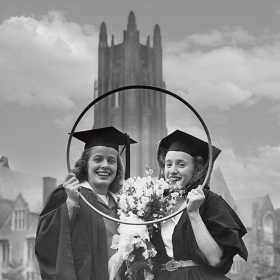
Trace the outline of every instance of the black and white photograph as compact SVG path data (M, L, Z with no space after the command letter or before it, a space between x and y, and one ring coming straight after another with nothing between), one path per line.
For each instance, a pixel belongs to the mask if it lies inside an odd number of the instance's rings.
M280 280L280 2L275 0L24 0L0 0L0 280L204 280Z

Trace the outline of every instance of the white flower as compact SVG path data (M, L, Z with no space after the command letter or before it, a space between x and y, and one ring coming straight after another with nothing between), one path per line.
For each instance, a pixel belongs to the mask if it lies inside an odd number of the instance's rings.
M157 253L157 251L153 248L151 248L150 251L150 255L153 257L155 257Z
M123 186L118 197L118 212L120 220L129 221L143 221L144 217L156 219L164 217L170 213L169 209L173 209L177 201L182 195L182 188L179 182L175 184L171 184L162 178L155 181L152 180L152 170L147 166L146 171L148 176L142 178L140 177L131 177L124 181ZM137 262L135 256L134 250L138 248L143 248L143 257L151 263L149 259L157 254L156 250L150 244L150 239L147 227L146 225L134 225L120 224L118 230L120 234L116 237L113 237L113 248L117 248L119 253L117 259L121 258L133 262ZM165 190L171 190L164 195ZM158 228L158 223L153 225Z
M126 199L122 197L121 198L119 201L119 207L122 211L126 212L127 210L127 205L128 207Z
M165 184L167 182L162 178L161 178L157 180L157 184L161 186Z
M131 209L137 208L136 207L136 206L134 202L134 198L132 196L128 196L127 198L127 202Z
M147 204L150 200L150 198L146 196L142 196L141 199L143 205L147 205Z
M179 193L175 192L173 193L171 193L171 197L174 199L178 198L179 197Z
M153 188L147 188L145 192L145 195L150 197L154 192Z
M115 234L112 239L112 243L111 248L114 249L118 249L119 247L119 242L120 236L116 234Z
M148 165L145 165L145 173L148 175L152 175L153 171Z
M148 250L144 250L142 254L145 259L148 259L149 258L149 254Z
M155 187L155 192L158 197L162 196L164 192L164 189L160 187L156 188Z
M139 210L137 213L137 215L141 217L142 216L144 216L144 211L143 210Z

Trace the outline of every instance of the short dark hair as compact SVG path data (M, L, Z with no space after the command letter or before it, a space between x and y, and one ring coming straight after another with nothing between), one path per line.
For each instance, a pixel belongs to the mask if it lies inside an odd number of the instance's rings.
M92 147L88 149L85 149L81 155L81 157L77 160L75 164L75 168L72 171L80 182L87 181L88 179L88 162L91 155L92 149L95 147ZM116 193L121 189L123 180L124 180L124 166L121 159L121 158L118 152L117 157L117 169L116 176L112 183L110 184L109 189L111 192Z

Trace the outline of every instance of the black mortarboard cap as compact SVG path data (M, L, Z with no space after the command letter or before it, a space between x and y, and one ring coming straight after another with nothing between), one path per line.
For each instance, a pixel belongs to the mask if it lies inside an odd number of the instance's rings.
M180 151L185 152L189 154L194 157L196 156L200 156L205 160L207 161L208 157L208 143L202 140L182 131L178 130L177 130L167 136L160 141L159 147L165 148L169 151ZM213 161L217 158L221 151L221 150L212 145L213 157Z
M129 135L120 131L112 126L107 127L75 132L73 133L73 137L85 143L84 150L96 146L104 146L113 148L117 150L122 155L123 151L125 151L125 178L127 179L130 175L130 145L138 142L134 141L136 140L131 139ZM119 149L122 145L123 148L120 152Z
M87 149L96 146L104 146L113 148L119 151L119 146L137 143L136 141L130 138L128 144L127 141L127 134L123 133L115 128L116 127L109 126L111 127L107 127L101 128L88 130L76 132L73 133L73 137L85 143L85 145L84 149Z

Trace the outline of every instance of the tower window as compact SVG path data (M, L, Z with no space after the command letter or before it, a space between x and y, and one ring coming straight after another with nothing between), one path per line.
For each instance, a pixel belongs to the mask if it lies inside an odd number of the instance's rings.
M95 79L94 86L94 98L97 98L98 96L98 87L97 82Z
M115 102L114 107L117 108L120 106L119 99L119 92L116 92L115 95Z

